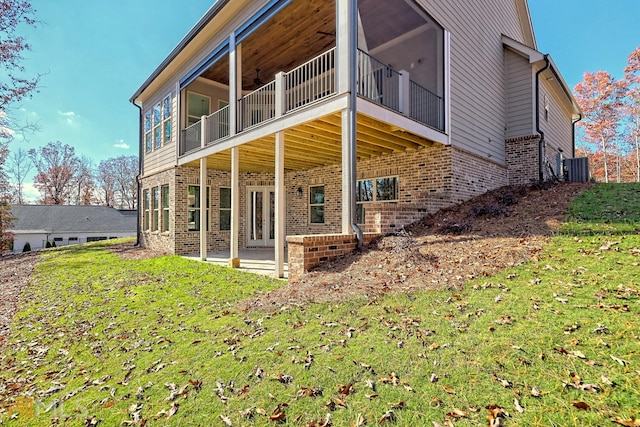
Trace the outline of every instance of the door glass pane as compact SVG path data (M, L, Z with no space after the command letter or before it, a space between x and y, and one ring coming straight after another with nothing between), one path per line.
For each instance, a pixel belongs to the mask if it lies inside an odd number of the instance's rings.
M250 215L251 225L251 240L263 240L263 195L262 191L251 191L250 195L251 203Z
M274 240L275 238L275 192L273 191L269 191L270 204L269 209L270 209L269 214L269 239Z

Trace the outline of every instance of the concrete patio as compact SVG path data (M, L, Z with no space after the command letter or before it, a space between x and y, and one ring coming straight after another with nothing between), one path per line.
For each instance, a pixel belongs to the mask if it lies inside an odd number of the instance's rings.
M268 276L275 277L275 256L273 247L266 249L247 249L239 251L240 265L239 270ZM220 252L212 252L208 253L206 262L228 267L229 263L229 251L222 251ZM287 253L285 250L284 275L283 280L288 279L288 265L286 257ZM199 254L193 254L184 257L189 259L200 260Z

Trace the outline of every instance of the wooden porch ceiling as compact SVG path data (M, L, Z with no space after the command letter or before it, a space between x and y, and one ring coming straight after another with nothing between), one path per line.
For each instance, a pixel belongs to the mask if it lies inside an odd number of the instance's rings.
M284 131L285 149L285 171L302 170L342 163L341 145L341 114L335 113ZM434 142L364 115L357 114L357 156L358 160L402 152L414 151L426 146L430 146ZM240 172L275 172L275 135L270 135L240 146ZM230 170L231 160L231 149L207 157L207 168L217 170ZM193 161L186 166L199 167L199 161Z
M274 79L276 73L280 71L288 71L303 62L313 57L335 45L335 33L336 29L335 16L335 0L293 0L290 4L242 42L242 90L253 90L262 85L255 82L257 76L256 69L260 70L259 75L261 82L267 83ZM228 85L229 79L229 62L227 56L201 75L205 78Z

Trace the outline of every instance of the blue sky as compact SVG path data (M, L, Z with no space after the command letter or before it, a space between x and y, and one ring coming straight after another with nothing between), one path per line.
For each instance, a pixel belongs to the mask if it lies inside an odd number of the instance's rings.
M40 92L21 104L22 114L31 121L38 121L42 130L25 141L15 140L11 147L35 148L57 140L75 147L77 154L91 157L96 164L107 158L122 155L138 155L138 110L127 101L133 93L212 4L211 0L192 0L181 2L174 0L31 0L41 24L36 28L22 30L33 49L26 54L25 67L31 73L44 73ZM628 56L640 43L640 26L637 21L640 11L640 0L528 0L539 50L551 54L570 87L580 82L584 71L607 70L620 79Z

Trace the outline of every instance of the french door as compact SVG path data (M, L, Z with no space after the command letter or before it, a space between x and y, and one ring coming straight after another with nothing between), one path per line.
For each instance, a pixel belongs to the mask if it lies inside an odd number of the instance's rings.
M253 247L273 247L275 243L275 191L274 187L247 187L247 226L248 246Z

